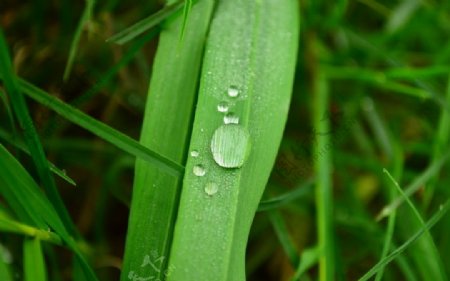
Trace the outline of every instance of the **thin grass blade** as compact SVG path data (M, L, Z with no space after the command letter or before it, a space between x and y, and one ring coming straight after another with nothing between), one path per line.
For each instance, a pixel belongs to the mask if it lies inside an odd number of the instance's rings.
M430 230L450 209L450 201L448 201L443 205L441 205L438 211L427 221L425 225L412 236L404 243L396 249L384 259L380 261L374 266L365 274L357 280L362 281L367 281L380 270L396 258L401 254L414 242L419 238L426 232Z
M79 45L80 40L84 29L91 19L93 12L94 8L95 0L85 0L86 4L74 35L69 52L68 58L64 72L63 79L65 81L67 81L71 73L76 56Z
M273 227L278 239L282 246L284 251L288 257L291 264L294 268L299 262L299 256L292 241L290 237L285 223L281 214L277 211L271 211L267 214L269 214L269 219Z
M121 45L127 43L143 33L147 31L156 26L169 17L173 15L177 12L181 10L184 5L184 0L181 0L174 3L169 4L159 11L152 15L138 22L118 33L114 35L106 40L108 42L112 42Z
M91 268L85 260L75 241L70 235L54 207L39 189L37 185L32 178L17 160L0 144L0 193L19 218L32 226L36 226L41 229L49 229L54 230L76 255L76 257L83 266L87 281L96 281L97 279Z
M31 154L25 144L21 141L14 139L14 137L9 135L4 131L0 129L0 138L1 138L11 145L19 149L29 155ZM76 184L74 180L67 175L67 173L57 167L52 163L48 161L49 168L54 174L59 176L62 179L74 186L76 186Z
M312 178L302 183L298 187L293 189L293 190L281 195L274 198L268 199L260 202L258 208L258 212L271 210L276 209L297 199L304 196L311 194L313 190L313 186L316 180Z
M95 135L125 151L129 153L145 160L153 164L163 171L175 176L179 176L184 172L184 167L165 157L160 154L141 145L136 141L122 133L95 119L89 116L77 109L50 95L44 91L25 81L20 79L19 84L24 93L36 101L51 109L68 120L89 131Z
M316 196L318 244L320 250L319 265L319 280L323 281L334 280L335 272L335 256L334 241L333 210L331 168L331 152L329 148L332 144L331 143L330 137L328 134L319 136L314 146L314 154L315 156L314 167L317 179L315 188ZM319 68L315 75L315 79L314 83L315 91L313 105L314 109L313 114L313 126L319 132L330 132L330 122L329 118L324 120L323 116L328 110L329 96L328 81L326 76Z
M61 216L62 219L65 225L72 235L76 237L78 233L62 200L57 189L46 157L34 125L29 113L25 99L19 86L13 70L5 38L4 38L2 30L0 28L0 70L3 74L2 78L9 95L12 106L20 127L23 131L25 141L27 145L45 191L51 202Z
M304 273L315 265L318 261L320 255L319 251L317 247L312 247L314 248L305 249L302 253L300 257L300 261L298 266L294 275L290 280L293 281L298 281Z
M23 243L24 255L24 281L46 281L47 279L46 268L44 260L44 256L42 251L41 242L38 238L25 238Z
M445 152L438 160L430 164L428 168L424 171L410 184L405 188L405 193L408 198L417 191L424 184L428 181L435 175L438 173L446 161L448 161L450 155L450 151ZM399 196L389 204L384 207L377 216L377 220L380 220L389 215L392 211L400 206L404 201L404 196Z
M417 249L416 252L420 253L416 255L417 265L421 270L423 278L431 278L434 280L448 280L445 272L444 267L435 243L429 231L425 231L423 235L417 242L418 251ZM387 175L394 185L398 191L407 203L412 211L415 217L419 223L418 224L421 228L425 228L425 223L421 215L417 209L412 202L399 185L398 183L390 174L386 169L383 169L383 172ZM423 254L430 258L426 260L423 260ZM408 226L412 228L412 224Z

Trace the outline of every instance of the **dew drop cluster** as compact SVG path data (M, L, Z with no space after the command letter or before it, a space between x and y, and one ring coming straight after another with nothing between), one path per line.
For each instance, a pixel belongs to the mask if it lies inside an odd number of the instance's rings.
M239 116L234 113L232 109L234 103L229 103L230 99L236 99L240 94L239 87L232 85L226 89L226 97L220 102L216 106L218 113L223 114L223 124L221 125L214 131L210 144L211 153L215 163L221 167L228 169L234 169L242 167L249 153L251 145L249 133L246 128L239 124L240 120ZM208 196L212 196L219 191L219 187L217 183L213 182L209 182L204 185L204 191ZM205 167L200 163L194 166L192 171L195 176L202 177L206 175L207 171ZM197 150L192 150L189 155L194 158L198 158L200 154Z

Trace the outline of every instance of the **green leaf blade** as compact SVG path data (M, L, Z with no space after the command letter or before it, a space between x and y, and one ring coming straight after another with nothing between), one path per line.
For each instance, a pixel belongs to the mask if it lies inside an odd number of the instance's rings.
M25 238L23 245L24 251L24 271L25 281L46 281L47 279L46 268L40 240L36 238L33 239Z
M144 146L168 156L181 163L185 161L187 152L190 131L205 38L209 25L209 21L213 7L213 0L201 0L192 8L184 37L184 48L173 48L178 45L182 22L181 16L172 22L161 34L153 68L153 75L151 79L140 143ZM130 277L143 278L151 277L163 279L170 249L174 222L178 206L179 192L181 180L161 173L139 158L136 162L135 174L124 261L121 278L122 281L128 281ZM146 263L142 266L146 260L154 263L155 268Z
M199 157L189 157L186 169L169 265L174 268L167 280L245 280L244 256L249 229L276 156L286 120L290 99L298 40L298 9L296 1L219 1L217 5L207 44L202 73L201 83L190 148L199 152ZM219 166L213 158L211 150L211 143L214 132L224 123L224 114L218 110L218 105L224 102L229 104L229 112L237 115L239 125L248 131L252 145L248 157L240 168L226 168ZM202 165L206 172L204 176L197 176L192 172L195 165ZM211 183L217 184L218 192L211 196L205 188Z

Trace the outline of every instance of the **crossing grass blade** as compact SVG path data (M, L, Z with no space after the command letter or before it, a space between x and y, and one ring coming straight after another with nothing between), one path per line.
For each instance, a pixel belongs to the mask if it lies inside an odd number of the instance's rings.
M112 66L95 84L94 86L70 102L71 106L77 107L93 98L98 93L100 89L104 88L115 76L118 72L126 66L136 55L137 52L143 48L146 43L159 34L159 30L153 30L138 40L137 40L130 46L117 63Z
M417 267L421 269L423 279L424 278L431 278L434 280L448 280L448 279L445 273L444 267L437 248L432 236L428 230L426 230L421 238L417 242L417 249L418 254L413 253L412 256L416 257L417 263L416 261ZM383 171L389 178L395 186L397 190L408 204L413 214L411 217L415 217L417 221L416 223L411 223L408 227L412 227L418 224L418 227L425 228L425 223L421 215L413 203L410 199L401 188L399 185L386 169L383 169ZM425 255L431 258L424 261L421 256ZM407 219L405 215L403 219Z
M43 253L41 245L41 241L37 238L25 238L23 243L24 255L24 281L47 281L46 268Z
M91 268L85 260L75 241L70 235L54 207L40 190L33 179L16 159L0 144L0 172L0 193L20 220L20 221L39 228L40 229L53 230L76 255L76 257L82 265L87 281L96 281L97 279Z
M431 163L427 169L423 171L420 175L405 188L405 193L407 197L411 196L413 194L424 184L428 181L439 172L442 167L448 160L450 156L450 150L441 155L435 162ZM392 211L400 206L405 200L403 196L397 196L391 203L387 205L381 210L377 216L377 220L380 220L389 215Z
M395 169L397 175L403 165L402 155L400 145L393 139L387 124L380 115L374 103L370 99L366 98L363 103L364 111L369 124L375 136L374 138L383 154L392 162L393 169ZM427 232L414 244L410 251L410 255L420 275L425 279L429 277L434 280L447 280L443 268L442 262L439 256L433 237ZM411 209L399 209L399 215L402 219L397 222L398 228L402 236L407 237L410 235L410 231L423 227L424 223L419 213L413 205L410 203ZM401 194L400 198L408 202L410 198L399 187L394 180L394 184ZM387 173L391 181L387 182L387 186L392 187L392 176L384 170L383 179ZM400 202L399 199L395 197L390 199L394 202ZM431 258L423 261L423 255ZM409 186L405 192L412 192ZM377 274L383 271L382 266ZM389 187L389 193L393 190ZM395 208L390 211L390 215Z
M439 210L427 221L423 227L422 227L404 243L393 251L389 255L379 262L374 266L365 274L360 278L359 277L358 281L364 281L368 280L379 271L405 251L407 248L425 233L431 229L450 209L450 201L446 201L446 203L440 206Z
M299 264L294 275L290 280L293 281L301 280L302 275L309 269L318 262L319 255L319 251L317 247L312 247L314 248L305 249L302 253L301 255Z
M296 188L286 193L281 195L274 198L268 199L260 202L258 208L258 212L266 211L271 210L278 208L295 200L301 197L311 194L313 185L316 179L309 179L301 184Z
M298 30L299 22L297 1L277 1L273 0L251 1L230 0L217 3L206 46L199 93L189 150L199 152L188 158L170 257L168 281L213 280L217 281L234 280L245 280L245 250L252 221L275 160L286 120L292 87L298 41ZM231 116L218 111L218 105L222 102L227 102ZM227 121L239 119L238 124L222 125ZM224 168L216 163L225 166L235 164L238 168ZM211 146L216 153L214 161Z
M42 241L50 242L54 244L61 245L62 243L61 239L58 235L53 232L49 232L48 230L43 230L16 221L10 218L4 214L0 212L0 232L7 232L19 234L30 237L36 238Z
M178 45L183 19L179 17L168 25L161 34L153 68L153 74L150 84L140 142L143 146L168 156L179 163L185 163L194 107L205 38L208 27L213 6L213 0L201 0L191 10L184 37L182 48L173 48ZM129 280L129 277L163 279L170 248L174 222L178 205L180 178L170 177L161 173L144 161L137 159L136 165L123 268L121 277L122 281ZM155 267L149 265L141 267L147 256Z
M4 131L0 129L0 138L1 138L13 146L19 149L29 155L30 155L30 153L27 147L21 141L14 139L14 137L9 135ZM64 180L70 184L74 186L76 186L76 185L75 181L71 178L64 172L49 161L48 162L48 163L50 171L57 175Z
M28 108L23 94L17 83L17 79L14 73L11 62L7 45L1 29L0 30L0 71L4 76L2 78L11 101L12 107L21 129L23 130L24 138L45 191L51 202L61 216L64 223L67 228L75 238L78 234L78 233L62 200L56 187L50 168L33 122L28 111Z
M184 0L183 13L183 17L181 29L180 36L180 42L183 40L187 23L191 9L192 9L193 1L194 0Z
M288 257L291 264L294 268L299 262L299 256L296 249L294 244L293 244L288 232L287 228L282 216L279 211L275 210L268 213L270 221L273 227L278 239L282 246L285 253Z
M88 23L91 19L93 12L94 8L95 0L85 0L86 4L81 17L77 26L71 45L68 58L64 72L63 79L65 82L69 78L76 56L83 30Z
M13 135L16 136L17 134L15 126L13 114L10 106L5 92L1 90L0 91L0 98L2 101L7 112L11 129L13 131Z
M79 110L50 95L44 91L25 81L26 80L19 79L19 85L25 94L40 103L59 114L68 120L89 131L95 135L125 151L137 157L139 157L153 164L162 170L172 175L177 176L181 175L184 171L184 167L165 157L160 154L141 145L135 140L99 121L91 117Z
M177 12L182 8L184 4L184 0L183 0L170 4L169 4L159 11L152 15L144 19L139 21L131 26L116 34L112 36L105 41L112 42L121 45L127 43L140 35L156 26L169 17L173 15ZM185 27L184 25L182 31Z

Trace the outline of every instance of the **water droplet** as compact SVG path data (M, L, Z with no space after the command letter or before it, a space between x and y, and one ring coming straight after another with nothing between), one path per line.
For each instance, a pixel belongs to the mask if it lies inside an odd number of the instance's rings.
M228 113L224 116L223 120L225 124L238 124L239 122L239 117L237 116L233 113Z
M218 185L216 183L210 182L206 184L204 190L205 191L207 195L211 196L217 193L218 189Z
M229 107L227 103L226 102L222 102L218 104L217 109L219 112L223 112L223 113L228 111Z
M242 126L235 124L227 124L219 127L214 133L211 142L211 149L215 162L220 166L226 168L238 168L243 165L250 151L251 144L250 143L250 137L248 131Z
M239 91L237 87L235 86L230 86L228 89L228 96L231 97L237 97L239 95Z
M193 167L193 171L194 175L198 176L200 177L205 175L206 173L206 172L205 168L201 165L196 165Z
M199 152L196 150L192 150L190 153L191 156L194 157L198 157L199 156Z

